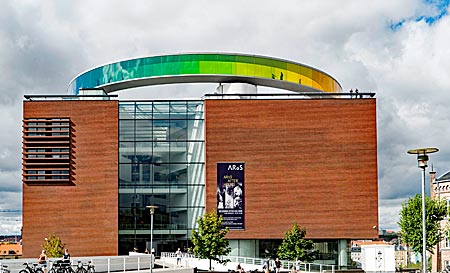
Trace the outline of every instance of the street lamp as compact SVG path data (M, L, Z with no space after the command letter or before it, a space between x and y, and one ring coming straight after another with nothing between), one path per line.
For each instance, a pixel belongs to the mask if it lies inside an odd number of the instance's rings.
M423 173L422 178L422 242L423 246L422 251L422 272L425 273L427 272L426 247L426 222L425 199L425 170L427 166L428 159L428 154L434 153L440 150L437 148L420 148L418 149L408 150L407 154L417 154L418 167L422 169Z
M150 273L154 272L153 271L153 256L154 258L153 249L153 218L155 210L159 206L149 205L151 206L146 206L150 211L151 219L151 223L150 230L151 234L150 249L151 258L150 265Z

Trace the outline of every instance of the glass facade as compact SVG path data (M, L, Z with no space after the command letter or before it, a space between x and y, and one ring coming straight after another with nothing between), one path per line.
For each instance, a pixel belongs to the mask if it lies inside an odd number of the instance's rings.
M119 103L119 254L126 254L136 246L142 252L146 249L150 249L150 226L151 220L149 211L146 206L153 205L158 206L154 214L153 235L153 247L157 253L164 251L174 251L178 247L188 247L188 239L192 228L196 228L196 219L204 214L205 208L205 187L204 128L203 101L152 101L130 102L123 101Z
M262 239L260 240L229 240L231 251L230 256L252 257L265 258L263 259L277 257L278 248L282 243L283 239ZM339 255L338 240L314 240L313 249L315 253L315 263L328 264L338 264ZM350 261L350 251L346 253L348 261Z

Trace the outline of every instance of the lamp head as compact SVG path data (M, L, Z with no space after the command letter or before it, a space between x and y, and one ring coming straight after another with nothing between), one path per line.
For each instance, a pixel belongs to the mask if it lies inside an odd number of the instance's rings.
M158 208L158 206L150 205L151 206L146 206L146 209L147 207L150 211L150 214L154 214L156 208Z
M417 154L418 166L420 168L425 169L428 165L427 166L428 160L429 158L427 154L438 152L440 150L437 148L420 148L418 149L408 150L407 154Z
M421 168L425 168L429 165L427 165L429 159L428 155L419 155L417 156L418 162L418 167Z

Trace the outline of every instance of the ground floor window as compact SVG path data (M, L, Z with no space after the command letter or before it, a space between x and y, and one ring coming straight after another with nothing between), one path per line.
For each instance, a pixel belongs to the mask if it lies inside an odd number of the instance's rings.
M181 239L177 240L178 236L174 234L168 235L154 234L153 241L153 247L155 251L155 255L158 257L162 252L175 252L179 247L183 253L188 253L191 245L190 240ZM119 235L119 255L127 255L137 247L137 252L144 253L151 250L149 236L136 236L133 234L128 235Z
M229 240L231 251L230 256L265 258L270 258L275 259L277 256L277 250L282 241L281 239L274 239L272 240ZM163 252L175 252L179 247L183 253L189 253L189 249L193 246L190 241L185 239L185 235L179 234L154 234L153 241L153 246L156 256ZM316 252L314 263L325 264L338 264L339 257L338 244L338 240L316 240L314 243L314 252ZM126 255L135 248L140 252L144 253L146 250L150 251L150 242L148 234L140 234L125 234L119 235L119 255ZM352 260L348 258L349 264Z
M273 259L277 257L278 247L281 245L282 241L281 239L274 239L270 240L230 240L230 246L232 249L230 256L254 257L261 258L273 258ZM314 240L314 247L313 251L316 253L314 262L324 264L338 264L339 257L338 252L338 240ZM350 255L349 249L347 252L348 256ZM351 262L350 256L347 261Z

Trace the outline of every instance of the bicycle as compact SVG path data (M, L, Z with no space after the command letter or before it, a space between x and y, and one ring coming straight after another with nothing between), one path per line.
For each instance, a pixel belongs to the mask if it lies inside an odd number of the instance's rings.
M87 273L95 273L95 267L92 262L92 260L89 260L88 264L87 265Z
M72 268L70 261L69 262L62 260L58 260L53 263L51 268L48 273L75 273L75 272Z
M31 268L30 264L27 262L22 265L25 265L25 268L19 271L19 273L44 273L42 269L37 267L38 264L37 263L33 263Z
M84 266L81 261L80 262L79 260L76 268L75 273L88 273L87 269Z
M9 270L7 265L1 265L0 268L0 273L10 273L11 271Z

